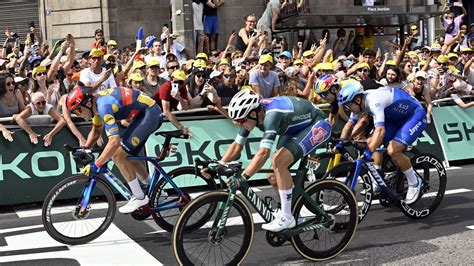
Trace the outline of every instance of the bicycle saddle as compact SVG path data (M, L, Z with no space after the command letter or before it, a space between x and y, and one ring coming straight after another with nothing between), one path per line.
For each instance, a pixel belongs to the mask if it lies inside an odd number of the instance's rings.
M185 139L189 138L189 135L185 134L184 134L182 130L175 130L173 131L163 131L155 133L155 135L160 135L165 137L180 138Z

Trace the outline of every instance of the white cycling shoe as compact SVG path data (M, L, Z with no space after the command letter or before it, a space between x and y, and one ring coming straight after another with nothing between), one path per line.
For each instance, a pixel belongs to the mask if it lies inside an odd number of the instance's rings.
M262 229L273 232L279 232L285 229L287 229L292 228L296 226L296 221L292 215L290 219L289 219L282 215L279 212L274 215L275 219L269 223L264 224L262 225Z
M418 182L416 186L408 186L408 189L405 200L404 201L405 204L411 204L417 201L419 197L421 190L422 181L419 177L418 180Z
M149 203L149 199L147 195L144 195L146 196L142 199L140 199L133 197L127 202L127 204L119 208L119 212L124 214L131 213L143 206L148 204Z

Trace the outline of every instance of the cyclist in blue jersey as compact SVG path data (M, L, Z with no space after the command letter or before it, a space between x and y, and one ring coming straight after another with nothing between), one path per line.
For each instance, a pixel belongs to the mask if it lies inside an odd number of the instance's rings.
M92 129L87 139L85 147L90 148L101 135L104 129L108 138L107 144L97 160L83 168L83 173L87 175L104 173L106 169L104 165L109 159L113 160L128 183L133 194L128 203L118 210L123 213L130 213L149 202L148 198L144 193L136 177L141 177L143 183L149 184L150 179L144 165L137 161L131 161L127 159L128 154L137 155L150 135L160 127L163 119L161 110L154 100L139 91L121 87L111 88L94 93L92 87L76 86L69 94L66 101L68 110L88 120L92 119ZM119 127L117 122L121 120L131 122L123 136L119 136Z
M293 181L288 167L294 162L302 158L328 139L332 129L329 123L325 120L327 115L309 101L296 97L288 97L284 96L262 99L251 90L241 90L231 99L228 110L229 116L239 128L236 138L226 151L221 161L225 163L234 159L239 155L251 131L256 127L264 132L259 149L247 167L243 172L242 176L247 179L259 171L270 156L271 149L277 136L280 136L277 146L277 150L272 159L272 167L277 181L279 197L281 201L281 211L276 214L272 222L262 225L263 229L275 232L294 227L297 223L291 213L291 208Z
M348 139L352 130L360 115L367 113L374 118L374 132L368 140L368 147L363 155L366 160L371 160L373 152L383 143L388 143L387 150L389 154L406 176L409 185L405 201L406 204L412 204L419 198L422 181L416 174L410 162L410 160L404 153L408 145L412 144L422 133L426 127L426 112L418 101L413 97L401 89L386 87L375 90L364 91L359 81L353 81L343 85L338 95L338 100L339 104L347 107L352 111L351 115L342 132L341 138ZM380 154L374 155L374 166L380 168L382 159Z

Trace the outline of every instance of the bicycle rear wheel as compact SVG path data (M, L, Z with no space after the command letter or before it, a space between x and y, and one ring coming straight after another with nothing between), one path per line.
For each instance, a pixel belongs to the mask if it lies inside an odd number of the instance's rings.
M313 199L315 203L318 202L321 209L327 212L334 220L333 224L328 228L320 228L307 231L291 238L292 245L299 254L307 259L314 261L328 260L336 256L345 249L352 239L357 228L358 220L357 204L354 196L348 188L340 182L333 180L323 180L315 183L307 188L305 192ZM301 217L306 221L313 219L321 222L322 216L311 211L310 205L301 194L297 199L293 209L293 215L296 217ZM330 213L327 209L334 210L337 205L339 211Z
M208 209L210 205L217 203L219 207L224 207L230 193L222 191L216 191L214 192L209 192L193 200L182 212L177 221L172 234L172 244L175 257L179 265L239 265L244 259L250 249L253 238L254 230L254 225L251 213L244 201L240 197L235 196L232 206L230 206L229 215L224 230L224 235L217 241L212 240L212 236L216 233L216 228L213 228L213 224L219 211L216 210L204 226L197 230L192 232L186 230L189 224L197 223L194 221L201 219L199 214Z
M427 217L437 209L441 202L444 196L446 188L447 178L446 171L440 160L431 154L418 154L411 160L413 168L417 174L423 181L423 182L419 199L412 204L408 205L403 202L400 202L401 211L407 216L414 219L419 219ZM406 179L403 175L401 179L404 183L403 187L406 193L407 185Z
M373 189L372 181L365 168L362 167L355 185L354 193L359 209L359 222L361 222L366 216L369 211L374 196ZM348 178L350 183L355 171L355 162L342 162L334 167L323 176L323 179L334 179L343 182ZM350 184L347 185L350 186Z
M90 194L89 202L85 211L80 212L84 188L87 188L92 180L90 177L80 175L78 176L72 176L58 183L47 195L42 208L42 218L43 224L48 234L57 241L65 244L74 245L87 243L99 237L109 226L112 222L116 211L116 201L112 190L102 179L98 178L92 192Z
M194 167L183 167L172 170L168 174L172 180L186 196L182 197L165 178L161 178L158 183L154 186L151 196L150 204L152 208L156 208L161 202L162 206L160 206L163 210L152 214L153 218L158 225L166 231L171 232L176 221L181 212L190 201L200 195L206 192L212 191L217 189L217 185L213 179L205 179L200 173L196 176ZM204 223L208 221L216 207L216 204L208 206L210 207L201 215L202 219L195 222L195 224L188 224L187 230L194 230L201 227Z

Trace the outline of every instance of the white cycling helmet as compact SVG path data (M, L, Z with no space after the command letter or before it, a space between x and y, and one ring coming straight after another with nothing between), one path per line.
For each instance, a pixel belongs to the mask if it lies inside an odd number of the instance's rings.
M259 96L253 91L248 89L244 89L235 94L229 103L228 112L231 119L234 120L242 119L247 117L251 111L259 107L260 103L259 102Z

